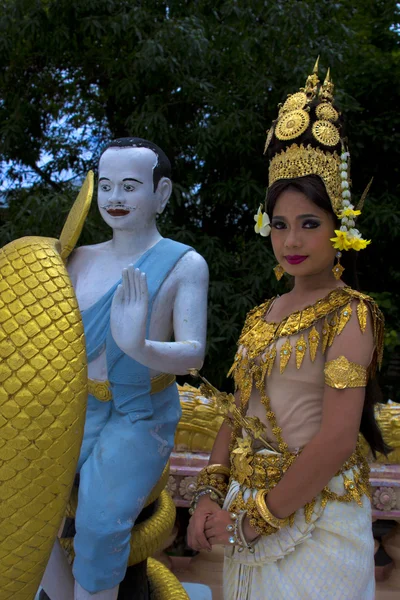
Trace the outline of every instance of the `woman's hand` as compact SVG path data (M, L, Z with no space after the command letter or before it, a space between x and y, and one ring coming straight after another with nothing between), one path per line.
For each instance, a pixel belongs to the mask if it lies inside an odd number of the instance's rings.
M232 532L227 531L227 526L234 523L231 518L231 513L226 510L220 510L220 511L207 517L205 524L205 535L210 545L229 545L229 539L232 535Z
M225 545L229 545L229 538L232 536L233 532L227 530L227 526L234 523L231 517L231 512L222 509L220 512L207 517L205 525L205 535L208 541L212 545L218 544ZM249 543L256 539L259 535L250 524L249 520L246 516L243 522L243 532L246 542Z
M211 550L212 546L205 536L205 525L207 518L222 511L219 505L207 495L200 498L197 506L189 522L189 525L187 531L187 541L189 546L194 550L200 551L201 550Z

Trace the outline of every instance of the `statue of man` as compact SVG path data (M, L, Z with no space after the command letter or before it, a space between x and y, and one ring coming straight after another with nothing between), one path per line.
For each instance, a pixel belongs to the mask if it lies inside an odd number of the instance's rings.
M131 531L146 499L161 475L173 447L175 430L181 414L179 398L174 375L185 374L192 368L201 368L205 352L208 278L206 261L190 247L162 237L157 229L156 218L165 209L172 190L170 161L158 146L140 138L122 138L109 143L101 155L99 166L98 204L101 215L113 231L112 239L103 243L78 248L69 259L68 270L75 289L85 329L89 375L89 394L84 436L78 466L80 478L74 547L76 555L73 568L74 580L63 571L64 597L58 582L58 600L115 600L127 567ZM42 583L50 597L55 577L60 581L61 552L56 544Z

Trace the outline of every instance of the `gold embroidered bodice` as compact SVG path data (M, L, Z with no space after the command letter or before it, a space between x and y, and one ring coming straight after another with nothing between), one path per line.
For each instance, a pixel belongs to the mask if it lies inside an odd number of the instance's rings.
M268 322L268 312L274 298L250 311L238 342L238 350L229 374L233 374L236 389L240 394L239 418L235 418L231 445L231 477L245 487L270 490L276 485L304 447L319 430L322 419L322 403L325 384L338 388L365 386L367 378L373 376L382 358L384 327L384 319L375 302L365 295L346 287L336 289L313 305L291 314L279 322ZM362 496L369 493L369 468L358 447L339 471L343 480L344 494L334 493L327 484L321 492L322 507L329 501L356 502L362 506ZM244 502L240 490L229 510L254 510ZM306 521L310 520L316 502L315 498L304 506ZM259 454L258 450L263 447L275 448L279 453Z
M322 415L322 400L325 383L324 369L326 360L335 340L351 338L351 329L355 327L365 336L372 335L374 348L368 358L369 365L368 374L373 374L382 357L384 320L380 310L371 298L347 287L336 289L311 306L291 314L279 322L268 322L268 313L274 298L253 309L247 316L238 344L238 350L229 374L233 374L236 388L240 391L241 413L258 417L265 426L265 438L282 452L301 448L319 431ZM354 358L345 343L343 353L351 362ZM240 428L236 428L234 438L242 435Z

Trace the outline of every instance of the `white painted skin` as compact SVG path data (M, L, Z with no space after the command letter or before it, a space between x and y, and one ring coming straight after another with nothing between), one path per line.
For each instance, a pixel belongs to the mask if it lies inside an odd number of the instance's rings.
M115 341L125 353L151 369L151 377L163 372L178 374L186 374L190 368L201 368L205 352L208 279L208 268L204 259L196 252L189 252L181 258L162 286L154 303L150 326L149 339L145 339L145 332L148 296L145 274L135 273L132 266L144 252L156 244L161 238L156 225L156 215L162 213L171 194L172 184L168 178L161 178L155 193L153 189L153 171L157 158L149 148L110 148L100 159L98 201L100 214L113 231L113 239L104 243L78 248L71 257L68 268L81 310L88 308L107 292L122 277L124 282L114 297L111 313L111 329ZM98 380L108 379L105 352L89 365L89 377ZM134 209L124 216L111 216L103 206L120 207L130 206ZM170 343L172 333L175 341Z
M115 586L113 589L105 590L92 594L88 592L77 583L79 582L75 582L75 586L74 590L75 594L74 596L74 600L117 600L118 594L119 586Z
M112 239L103 243L78 248L71 256L67 267L81 310L87 309L98 300L122 277L123 281L114 298L110 316L112 334L117 344L125 353L149 368L152 377L161 373L186 374L190 368L201 369L205 352L207 317L208 269L206 261L197 253L190 251L182 257L164 282L154 302L150 324L149 339L145 339L148 298L146 275L132 267L142 254L162 239L156 224L157 215L163 212L171 195L172 185L170 179L163 177L154 192L153 171L158 159L152 150L145 148L110 148L102 155L99 166L98 202L100 214L112 230ZM43 588L52 600L114 600L118 587L90 595L77 584L73 596L71 590L73 579L70 566L61 554L57 539L42 582ZM107 380L106 351L88 365L89 379ZM107 211L114 208L120 210L122 216L114 216ZM68 582L62 592L59 584L61 580ZM175 341L170 343L172 335Z
M41 585L51 600L74 600L74 580L71 569L64 551L61 547L58 538L53 547L51 555L42 580Z

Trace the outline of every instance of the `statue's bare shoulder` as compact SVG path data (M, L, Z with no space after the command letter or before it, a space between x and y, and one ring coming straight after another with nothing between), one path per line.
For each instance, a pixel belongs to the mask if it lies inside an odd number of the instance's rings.
M207 263L201 255L194 250L191 250L184 254L178 262L173 271L179 281L203 283L208 282L209 272Z

